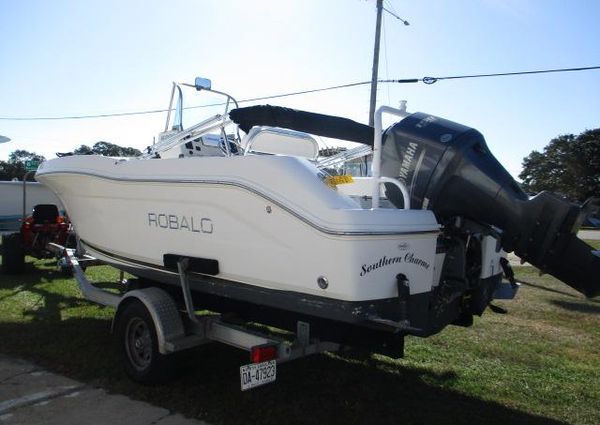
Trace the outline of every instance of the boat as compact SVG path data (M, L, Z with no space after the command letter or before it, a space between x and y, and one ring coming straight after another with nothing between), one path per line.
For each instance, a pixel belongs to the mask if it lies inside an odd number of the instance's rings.
M384 107L377 110L375 128L348 119L268 105L240 107L232 96L212 89L209 79L197 78L194 84L173 84L169 112L177 98L176 113L168 115L165 130L140 158L67 155L41 163L35 178L56 193L69 213L83 251L138 278L141 283L178 293L185 272L197 307L292 330L299 319L310 323L315 334L333 341L363 343L381 351L400 345L404 335L430 336L450 324L471 326L474 316L481 315L494 298L512 298L518 289L505 253L514 251L517 255L588 296L599 295L600 256L576 235L579 224L599 207L596 199L580 206L546 191L530 199L491 153L479 131L429 114ZM188 88L225 95L224 112L185 128L182 89ZM319 157L319 136L359 143L359 147L325 158ZM339 175L345 161L372 157L372 172L365 176ZM382 116L394 115L399 121L383 131Z

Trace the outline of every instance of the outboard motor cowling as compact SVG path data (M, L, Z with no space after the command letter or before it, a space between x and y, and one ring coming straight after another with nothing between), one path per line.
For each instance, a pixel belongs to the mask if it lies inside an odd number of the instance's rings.
M600 294L600 259L598 252L577 237L578 228L588 215L598 209L599 203L597 199L590 200L582 207L550 192L543 192L530 199L510 175L490 152L481 133L471 128L437 117L422 113L415 113L389 128L384 135L384 145L382 149L382 175L397 178L407 186L411 199L411 208L431 209L443 224L461 216L500 229L502 248L509 253L513 251L521 258L590 297ZM397 207L403 207L403 198L399 189L391 184L386 184L386 196Z

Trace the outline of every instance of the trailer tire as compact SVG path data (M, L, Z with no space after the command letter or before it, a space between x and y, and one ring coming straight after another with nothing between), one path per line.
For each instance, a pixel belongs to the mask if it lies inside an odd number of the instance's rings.
M17 274L22 272L24 268L25 258L24 250L22 244L22 238L20 233L13 233L2 236L2 271L7 274Z
M118 340L120 353L126 373L133 380L140 383L149 385L167 382L175 376L175 365L171 355L163 355L158 350L158 342L156 328L149 312L143 303L138 300L134 300L125 306L116 318L116 335Z

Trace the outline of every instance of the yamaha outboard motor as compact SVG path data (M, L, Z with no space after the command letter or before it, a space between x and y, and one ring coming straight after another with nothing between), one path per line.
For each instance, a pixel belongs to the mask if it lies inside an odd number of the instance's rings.
M502 248L509 253L513 251L521 258L564 282L589 297L600 294L600 257L598 252L577 237L578 228L588 215L598 209L598 199L590 200L580 207L553 193L543 192L530 199L490 152L482 135L474 129L440 118L422 113L415 113L389 128L385 133L382 154L382 175L399 179L408 187L411 197L411 208L431 209L441 223L448 224L463 218L494 227L500 235ZM402 195L396 185L386 184L387 198L398 207L403 207Z

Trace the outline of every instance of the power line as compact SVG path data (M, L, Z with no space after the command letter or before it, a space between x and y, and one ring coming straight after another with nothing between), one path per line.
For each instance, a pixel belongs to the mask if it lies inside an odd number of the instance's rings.
M600 66L593 66L589 67L569 68L551 69L543 70L525 71L515 72L497 73L485 74L463 75L459 76L439 77L425 77L420 80L426 84L432 84L440 80L463 79L471 78L492 77L526 75L549 73L568 72L580 71L595 70L600 69Z
M410 25L410 23L406 20L403 19L396 14L384 7L382 7L382 9L394 17L398 20L399 20L406 26Z
M130 116L152 114L167 112L170 110L168 109L160 109L126 112L89 115L78 115L47 117L0 117L0 120L11 121L31 121L54 120L70 120L81 119L104 118ZM273 95L244 99L237 102L240 103L245 103L272 99L299 95L331 90L354 87L371 83L369 81L365 81L326 87ZM225 102L217 103L194 106L182 108L186 110L212 107L225 105Z
M32 121L55 120L72 120L81 119L104 118L127 116L150 114L166 112L169 110L167 109L155 109L157 110L136 111L132 112L112 113L89 115L79 115L65 116L45 117L0 117L0 120L15 121Z
M465 75L438 77L430 77L403 79L380 79L377 83L392 83L401 84L422 82L428 85L444 80L467 79L473 78L494 77L512 76L553 73L599 70L600 66L592 66L588 67L566 68L541 70L498 73ZM75 115L48 117L0 117L0 120L7 121L31 121L54 120L69 120L120 117L161 113L170 111L168 109L155 109L150 110L114 113L110 113L91 115ZM354 87L371 84L371 81L364 81L319 88L266 96L244 99L237 103L246 103L300 95ZM183 109L187 110L226 105L224 102L187 107Z
M288 93L246 99L239 101L239 103L254 102L252 101L267 100L277 98L299 95L325 91L353 87L372 83L369 81L364 81L362 82L358 82L339 85L322 88L306 90ZM208 105L211 106L216 106L214 105Z

